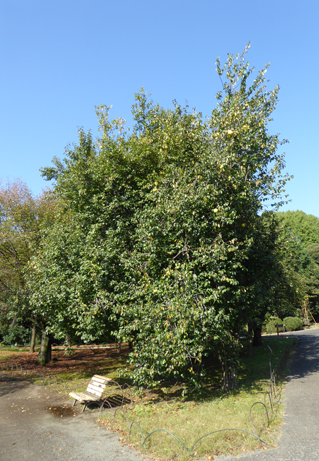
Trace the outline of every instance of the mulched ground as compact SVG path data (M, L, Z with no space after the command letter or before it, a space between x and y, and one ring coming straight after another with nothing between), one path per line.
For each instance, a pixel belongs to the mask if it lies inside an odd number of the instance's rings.
M89 375L93 370L95 375L99 371L107 369L110 372L114 371L114 366L124 365L129 348L123 348L119 357L115 346L111 348L95 349L84 348L81 350L72 350L71 353L61 349L52 351L52 362L43 367L37 363L38 352L31 353L27 351L16 352L6 351L0 351L0 371L19 371L26 375L35 375L45 371L45 375L53 375L65 372L88 372Z

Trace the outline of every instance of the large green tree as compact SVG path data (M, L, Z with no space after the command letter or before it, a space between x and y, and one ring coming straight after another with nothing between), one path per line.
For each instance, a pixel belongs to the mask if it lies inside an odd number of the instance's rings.
M279 137L268 133L268 122L277 102L278 87L271 91L266 90L265 70L260 71L251 82L253 70L245 60L247 48L241 56L229 56L224 67L217 60L217 71L222 83L222 91L217 95L218 105L207 118L174 102L173 108L166 110L150 101L143 91L137 94L132 111L135 125L132 131L126 130L124 120L109 121L107 107L97 109L102 136L95 142L81 130L78 146L67 151L64 161L54 160L54 167L42 169L44 176L56 182L55 195L64 209L64 215L47 234L41 253L32 263L35 269L31 282L34 292L33 305L50 312L52 333L65 332L68 326L74 335L86 340L100 336L104 329L111 330L120 339L135 344L129 360L135 364L135 380L141 384L155 383L168 376L197 383L204 372L202 359L213 352L220 357L224 368L225 387L235 382L236 349L241 328L256 317L260 302L266 302L269 296L270 274L265 283L258 273L259 262L254 253L259 252L271 272L273 240L260 217L264 201L271 199L279 207L286 178L281 175L284 164L283 155L278 153ZM262 245L263 234L267 243Z

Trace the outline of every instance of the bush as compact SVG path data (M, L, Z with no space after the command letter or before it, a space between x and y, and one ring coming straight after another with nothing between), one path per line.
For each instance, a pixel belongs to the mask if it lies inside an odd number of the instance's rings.
M285 325L286 332L287 331L293 331L297 330L302 329L303 325L303 323L301 319L297 317L287 317L285 318L284 318L283 322Z
M16 325L10 329L6 328L2 328L1 335L2 333L2 340L4 345L16 345L14 344L23 345L29 345L30 343L31 333L31 329L23 327L23 326L18 324Z
M270 317L265 327L266 333L270 334L271 333L276 333L277 331L277 329L275 325L283 325L284 322L279 318L275 317Z

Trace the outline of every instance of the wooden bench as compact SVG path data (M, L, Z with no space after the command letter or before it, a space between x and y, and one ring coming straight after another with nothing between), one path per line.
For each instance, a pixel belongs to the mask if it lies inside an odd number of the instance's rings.
M75 399L73 406L75 406L76 402L85 403L82 411L83 413L85 409L90 402L99 402L101 399L104 390L106 386L111 380L111 379L104 376L94 375L91 379L85 392L81 393L72 392L68 394Z

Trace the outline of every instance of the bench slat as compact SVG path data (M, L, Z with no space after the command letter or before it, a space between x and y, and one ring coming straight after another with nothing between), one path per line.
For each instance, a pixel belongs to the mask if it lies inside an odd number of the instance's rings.
M107 384L98 382L92 379L91 380L88 385L92 385L96 387L97 388L105 389L103 388L105 388Z
M96 401L100 399L100 396L91 395L87 393L73 393L73 392L69 394L69 395L76 400L81 401L79 402L88 401Z
M103 392L105 387L102 388L100 387L95 386L91 384L89 384L86 390L86 392L88 392L98 395L102 395Z
M111 379L104 376L96 375L95 374L92 378L92 380L94 380L98 381L102 383L106 383L110 381L111 381Z

